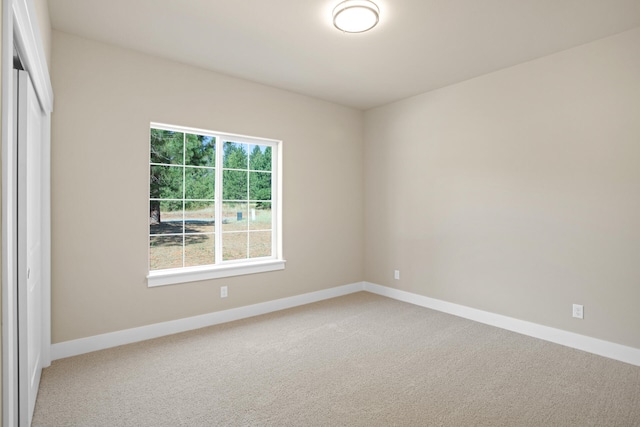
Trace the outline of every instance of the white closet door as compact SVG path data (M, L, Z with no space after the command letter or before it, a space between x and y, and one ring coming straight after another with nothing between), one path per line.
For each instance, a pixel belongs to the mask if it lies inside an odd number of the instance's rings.
M18 171L18 305L19 410L20 426L27 426L31 424L42 368L43 301L42 234L42 149L44 112L41 107L27 72L15 70L14 75L17 91L16 102L17 121Z

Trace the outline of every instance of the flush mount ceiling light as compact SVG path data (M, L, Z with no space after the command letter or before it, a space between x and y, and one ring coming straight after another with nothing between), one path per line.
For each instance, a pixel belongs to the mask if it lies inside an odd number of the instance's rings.
M333 22L336 28L344 32L355 33L363 32L371 29L379 22L379 9L376 4L369 0L345 0L338 4L333 11Z

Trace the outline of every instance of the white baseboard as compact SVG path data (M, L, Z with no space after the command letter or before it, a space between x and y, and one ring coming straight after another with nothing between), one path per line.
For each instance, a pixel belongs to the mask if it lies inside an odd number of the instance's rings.
M376 294L471 320L562 345L602 356L635 365L640 366L640 349L634 348L558 329L501 315L408 292L371 283L364 282L364 290Z
M485 311L367 282L360 282L310 293L222 311L104 334L55 344L51 345L51 359L55 360L136 342L269 313L362 291L366 291L376 294L504 329L631 364L640 366L640 349L634 348L566 331Z
M364 290L364 283L360 282L295 296L217 312L129 329L100 335L52 344L51 349L51 359L55 360L109 348L164 336L264 314L354 293Z

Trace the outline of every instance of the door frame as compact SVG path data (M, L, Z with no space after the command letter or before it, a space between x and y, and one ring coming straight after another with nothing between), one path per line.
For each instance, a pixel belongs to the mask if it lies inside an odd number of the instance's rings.
M50 120L53 104L53 92L33 0L2 0L2 43L1 47L2 63L1 74L2 96L2 131L1 135L2 151L2 249L1 253L2 325L2 425L17 425L18 413L17 338L17 260L16 256L17 234L16 220L17 196L17 157L15 115L13 103L14 84L13 77L13 61L14 45L24 67L29 73L39 101L45 114L42 147L42 193L43 297L43 366L50 366L51 330L51 308L50 275L51 268L50 247L51 243L50 210Z

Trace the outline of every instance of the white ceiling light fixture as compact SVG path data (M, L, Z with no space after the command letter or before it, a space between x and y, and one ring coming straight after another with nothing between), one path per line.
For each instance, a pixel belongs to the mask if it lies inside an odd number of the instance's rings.
M376 26L379 21L379 9L376 4L369 0L345 0L338 4L333 11L333 22L336 28L342 31L350 33L358 33L367 31Z

